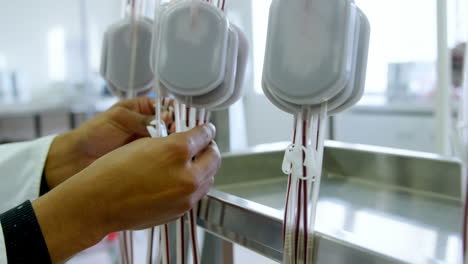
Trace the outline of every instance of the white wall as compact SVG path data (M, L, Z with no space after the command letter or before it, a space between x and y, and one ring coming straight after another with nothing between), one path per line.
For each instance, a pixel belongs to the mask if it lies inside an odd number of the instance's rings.
M17 0L13 1L2 1L0 11L0 56L5 58L7 66L10 70L19 71L27 78L26 87L33 95L35 99L55 94L50 91L48 40L48 33L56 27L63 27L68 47L73 50L79 51L79 43L81 36L79 13L79 0L42 0L38 1L24 0ZM89 21L91 61L93 70L97 69L99 65L102 34L106 28L120 17L120 0L101 0L97 1L87 0ZM17 140L29 139L34 137L34 129L32 116L22 118L12 118L0 120L0 139ZM42 135L62 132L68 129L67 113L52 114L42 115L43 127ZM79 53L72 57L68 57L66 62L67 66L80 64ZM66 80L77 80L76 72L72 74L70 70Z
M48 33L56 27L60 27L64 29L68 46L76 50L80 39L79 8L79 0L42 0L38 1L24 0L17 0L13 1L2 1L0 11L0 52L6 59L8 68L22 72L27 79L27 85L35 95L41 93L49 85ZM120 16L120 0L106 0L92 1L88 0L88 9L90 20L91 49L92 61L95 69L99 62L101 41L101 36L106 27ZM74 61L66 64L74 65Z

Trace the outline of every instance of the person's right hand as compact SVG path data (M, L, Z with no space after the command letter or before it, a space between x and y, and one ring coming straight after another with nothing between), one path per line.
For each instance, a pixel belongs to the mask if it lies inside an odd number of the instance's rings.
M178 218L195 205L208 191L214 181L214 175L220 167L220 153L214 141L215 131L213 125L204 125L184 133L173 134L165 138L143 138L117 149L97 160L91 165L34 202L33 206L45 238L50 253L54 261L61 261L96 243L110 232L132 229L141 229L162 224Z

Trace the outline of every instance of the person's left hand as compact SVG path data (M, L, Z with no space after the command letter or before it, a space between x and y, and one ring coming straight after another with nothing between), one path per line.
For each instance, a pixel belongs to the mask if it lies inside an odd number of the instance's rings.
M56 137L51 145L44 170L47 183L50 189L52 189L69 178L87 167L97 159L118 148L140 138L149 136L146 127L154 118L154 99L144 97L123 101L118 103L105 112L90 120L74 130ZM172 121L169 113L163 111L162 117L168 127Z

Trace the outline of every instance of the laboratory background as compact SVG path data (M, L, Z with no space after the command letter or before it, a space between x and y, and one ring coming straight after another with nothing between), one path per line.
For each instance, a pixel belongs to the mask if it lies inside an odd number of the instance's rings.
M314 263L462 263L466 164L467 158L466 125L463 114L468 106L463 90L468 91L466 61L468 33L468 0L354 0L371 24L364 94L358 103L345 111L328 117L324 131L325 142L322 173L316 213ZM227 109L212 112L211 121L217 128L217 142L223 155L223 164L211 193L199 204L197 224L202 263L262 264L282 262L282 224L287 177L281 169L284 153L292 138L293 116L276 107L264 94L262 83L271 0L228 0L225 4L225 15L245 33L249 47L243 86L243 98ZM20 142L69 131L107 109L118 101L100 73L104 32L123 17L123 8L127 1L113 0L17 0L0 2L0 143ZM119 234L110 234L97 245L79 254L67 262L71 264L92 263L121 263ZM137 231L133 237L134 263L146 263L147 231ZM147 0L143 11L145 16L154 17L154 1Z

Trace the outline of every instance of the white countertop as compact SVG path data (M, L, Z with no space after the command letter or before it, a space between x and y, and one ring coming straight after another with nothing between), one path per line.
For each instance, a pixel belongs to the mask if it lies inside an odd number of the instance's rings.
M100 112L104 111L118 101L116 97L108 97L104 98L100 98L90 105L80 101L68 102L61 100L56 100L37 102L24 103L2 104L0 102L0 117L5 117L28 116L50 112L62 111L76 113L87 113L90 106L95 112ZM401 114L405 115L418 114L431 115L435 112L433 104L427 103L389 103L381 99L371 100L364 99L348 111L352 113L364 113L387 114ZM453 112L456 113L455 106Z
M0 104L0 117L13 117L28 116L47 113L52 112L63 111L67 113L84 113L88 112L88 109L92 109L93 112L100 112L104 111L117 102L117 99L113 97L108 97L106 98L99 98L94 102L89 105L83 102L68 102L61 100L53 100L37 102L21 103L4 104Z

